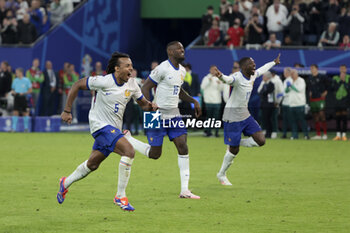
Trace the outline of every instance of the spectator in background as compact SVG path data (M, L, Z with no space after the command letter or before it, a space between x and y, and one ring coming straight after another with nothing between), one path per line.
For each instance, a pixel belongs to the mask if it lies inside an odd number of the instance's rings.
M101 76L103 76L107 74L105 70L102 69L102 63L99 61L98 60L95 64L95 69L96 70L92 71L91 76L103 75ZM135 78L137 75L136 73L136 75ZM137 71L136 72L137 74Z
M63 64L63 68L58 72L58 81L57 85L58 93L57 97L59 98L57 99L58 105L57 103L58 107L57 106L58 111L55 113L60 113L63 111L64 105L66 103L62 102L63 98L64 88L64 75L68 72L68 68L70 63L66 62Z
M139 135L138 130L140 122L142 122L142 110L139 106L135 100L132 100L127 103L124 114L123 121L125 125L125 129L129 130L132 134L133 135ZM135 69L134 68L131 74L131 77L135 79L138 85L141 87L142 83L142 79L137 77L137 70ZM134 131L132 131L132 125L134 125Z
M7 0L6 3L5 7L6 7L7 10L12 11L13 14L17 13L16 12L19 8L19 4L14 0Z
M308 7L309 23L308 27L310 34L319 35L321 34L323 27L324 19L323 10L323 6L321 1L319 0L313 0L309 5Z
M338 22L339 18L340 11L340 7L338 1L339 0L329 0L329 2L325 7L325 18L327 23L332 22Z
M305 112L306 98L305 94L306 90L306 85L304 79L298 76L298 71L292 68L291 74L292 82L286 81L286 87L287 85L286 91L289 95L290 116L290 120L292 128L292 135L291 139L298 139L298 123L300 123L305 139L309 139L307 128L307 124L305 118Z
M49 12L46 13L48 14L43 14L43 21L41 34L44 34L49 31L49 30L51 26L51 21L50 23L51 13Z
M342 42L343 43L339 43L341 44L339 45L341 49L345 50L349 50L350 48L350 39L349 35L344 35Z
M18 21L22 20L25 14L27 14L28 8L29 8L28 3L26 0L17 0L19 4L19 8L16 12L16 17Z
M271 76L270 80L274 85L274 93L273 91L274 97L274 104L272 116L272 129L271 138L275 139L276 137L277 139L278 123L278 118L280 103L281 103L284 91L283 84L280 77L278 76L274 70L270 70L271 74Z
M240 27L241 23L239 18L236 18L232 27L230 27L225 38L227 41L227 46L230 48L241 46L243 45L244 37L244 30Z
M29 79L23 76L24 72L22 68L17 68L16 71L16 77L12 84L12 93L15 98L14 99L14 108L12 120L12 131L16 131L17 127L18 117L20 113L23 115L24 129L26 131L28 131L29 127L29 109L27 105L27 95L31 94L32 88L32 87L31 83Z
M281 41L280 41L276 38L276 34L272 33L271 35L270 33L269 40L266 41L263 45L263 47L267 49L268 50L272 48L273 49L282 47L281 46Z
M274 0L272 5L268 7L265 15L267 19L267 29L269 33L270 34L274 33L279 41L283 41L283 30L287 19L288 11L286 7L282 4L281 4L279 0Z
M73 84L79 80L79 74L75 71L75 67L73 64L69 64L67 68L67 72L63 75L63 82L64 86L63 97L63 103L66 103L67 97L70 90ZM72 108L73 115L73 119L72 123L77 123L77 101L74 101Z
M6 4L5 0L0 0L0 29L1 29L3 25L3 21L6 17L7 10L5 6ZM1 43L1 39L0 41Z
M229 23L229 19L228 14L227 14L231 6L231 12L232 10L231 3L229 1L225 0L221 0L219 8L220 10L220 23L219 21L220 31L223 32L225 34L229 28L230 24ZM224 34L223 37L225 36Z
M239 6L237 2L236 3L231 5L226 13L227 15L226 17L228 18L230 27L234 24L235 19L237 19L237 17L240 21L240 23L243 23L245 19L244 15L240 12L239 11ZM244 25L240 25L241 27Z
M40 1L38 0L32 0L31 2L31 6L29 9L30 20L33 25L35 26L37 33L38 36L41 35L43 24L43 20L44 16L41 10L40 9Z
M26 72L26 77L31 81L32 87L32 103L34 108L38 107L37 106L37 103L40 91L40 86L43 81L44 81L44 77L42 72L39 67L40 66L40 62L39 59L35 58L32 63L32 67ZM36 111L38 110L36 109L35 109Z
M244 23L243 21L243 25L247 25L255 15L258 15L258 22L260 25L264 25L264 17L260 14L259 9L257 6L253 5L252 10L251 8L251 12L248 18L245 18Z
M206 110L206 115L207 119L212 118L216 119L217 120L221 120L220 115L220 109L222 100L222 96L221 94L223 89L223 85L224 85L218 78L214 76L214 68L213 64L210 68L210 73L207 75L202 79L201 88L203 95L203 99L205 104ZM209 137L212 136L211 128L205 130L205 136ZM215 136L219 138L218 130L220 129L216 128L215 131Z
M27 13L23 16L23 20L19 22L18 29L18 39L19 43L24 44L30 44L34 42L37 34L35 26L30 22L30 17Z
M304 16L300 13L298 4L294 4L291 12L287 19L286 24L288 28L288 34L291 39L292 43L292 45L302 45L304 31L304 27L303 25L305 21L305 20Z
M13 15L12 11L10 10L8 10L6 14L6 18L3 21L3 26L0 31L1 33L2 40L2 44L16 44L18 41L17 26L18 24L16 19Z
M233 87L229 85L223 84L223 99L225 103L227 102L232 91L232 89ZM239 61L238 63L238 61L234 61L230 76L235 73L239 71L240 71Z
M54 25L63 21L65 12L64 10L64 6L62 5L61 0L53 0L50 5L49 11L51 12L51 16L50 19L52 24Z
M247 48L252 47L260 48L262 43L263 43L262 37L263 33L263 24L262 26L259 22L259 16L258 14L254 14L251 19L250 19L246 25L245 30L245 35L247 39L246 44L247 42Z
M0 65L0 98L7 98L9 92L11 91L12 77L10 72L8 72L8 62L4 61L2 61Z
M159 64L159 62L157 61L152 61L151 66L151 71L155 69Z
M318 47L326 47L324 46L332 47L337 46L339 39L340 36L338 31L336 31L337 24L334 22L330 22L332 23L329 23L328 29L323 32L320 38L318 45Z
M188 83L190 87L190 92L188 93L192 96L200 96L200 83L199 79L198 74L192 72L192 68L191 64L187 63L188 64L184 64L184 66L186 70L186 75L184 79L184 81Z
M213 8L212 6L208 6L207 8L207 12L206 14L202 16L202 26L200 32L201 38L202 36L203 44L204 42L203 38L204 38L206 32L211 28L213 20Z
M335 140L340 140L347 141L347 135L346 137L347 129L347 120L349 103L350 89L350 76L347 72L347 68L345 65L341 65L340 68L340 74L336 76L333 77L332 88L334 92L335 98L335 107L336 129L336 137L332 139ZM341 124L342 122L342 126L341 128Z
M207 32L205 37L207 38L206 41L207 39L206 45L209 46L216 46L220 45L221 41L220 37L221 35L220 29L219 28L219 24L218 20L214 19L211 27Z
M73 4L73 0L61 0L61 3L64 7L64 14L65 16L70 14L72 13L74 9Z
M284 96L282 102L282 130L283 134L282 137L283 139L287 138L287 132L290 125L291 120L290 119L290 107L289 92L287 92L288 88L287 83L292 83L293 81L291 77L291 70L293 70L289 67L288 67L284 69L284 77L285 79L283 83L284 92Z
M263 76L263 80L260 85L258 89L258 93L261 99L261 103L262 121L262 126L265 131L265 137L267 138L271 138L272 130L272 121L274 109L274 90L275 88L273 82L271 82L272 75L271 72L267 71Z
M311 75L309 76L307 84L308 88L308 95L310 99L310 106L314 121L315 122L316 136L312 137L312 139L322 139L327 140L327 124L324 110L325 106L325 100L327 93L327 81L324 75L319 74L317 65L314 64L310 66ZM321 125L323 129L324 134L321 138Z
M341 10L341 15L339 19L339 30L340 36L342 39L344 35L350 35L350 26L349 28L350 22L350 11L348 11L344 6Z
M43 73L44 77L44 82L43 82L41 90L42 104L41 114L39 115L46 116L50 116L54 114L54 100L57 81L56 75L53 69L52 62L50 61L46 61L45 68L45 69Z
M240 12L244 15L245 19L249 18L251 13L251 8L252 10L253 5L251 1L252 0L241 0L237 1L237 2L239 6L239 12ZM241 21L243 23L244 21L245 20Z

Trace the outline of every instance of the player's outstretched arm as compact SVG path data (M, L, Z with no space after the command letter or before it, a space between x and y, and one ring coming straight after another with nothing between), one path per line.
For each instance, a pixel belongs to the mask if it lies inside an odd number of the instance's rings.
M145 111L155 111L159 108L156 104L149 101L144 97L140 100L137 100L138 105Z
M151 99L150 98L150 92L153 87L156 87L156 84L149 78L147 78L145 82L141 88L142 93L147 100Z
M88 90L88 87L86 86L87 78L83 78L74 83L68 94L67 100L66 103L64 110L61 115L62 120L70 124L72 121L72 116L71 111L72 105L74 101L77 96L79 90Z
M233 77L224 75L215 65L213 69L214 71L214 75L218 78L223 82L228 84L232 84L234 80L234 78Z
M271 62L269 62L264 65L258 69L256 71L256 77L258 77L262 75L266 72L270 70L273 66L280 64L280 54L278 54L278 56Z
M197 118L201 116L202 112L199 102L192 97L182 88L180 89L179 98L182 100L186 102L189 102L194 104L195 111L195 115Z

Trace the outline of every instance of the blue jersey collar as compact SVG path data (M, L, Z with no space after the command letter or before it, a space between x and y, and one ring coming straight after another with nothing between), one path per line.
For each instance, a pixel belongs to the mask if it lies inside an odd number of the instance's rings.
M123 87L124 83L122 84L118 84L117 80L113 72L112 75L116 85L121 87L122 85Z
M179 70L179 68L176 68L168 58L168 61L175 70Z

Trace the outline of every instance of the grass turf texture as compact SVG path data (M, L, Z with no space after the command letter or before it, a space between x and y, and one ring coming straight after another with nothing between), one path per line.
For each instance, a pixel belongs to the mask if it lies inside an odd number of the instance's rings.
M72 185L63 204L59 205L56 199L59 177L68 175L82 162L88 158L93 141L92 137L87 133L27 134L11 134L1 133L0 137L1 145L0 168L1 172L1 185L0 232L16 233L29 232L158 232L235 232L239 233L326 232L349 232L350 224L350 163L349 142L291 140L269 140L264 148L243 148L228 172L228 177L233 184L232 188L221 186L216 178L216 173L220 167L225 150L222 138L188 137L190 154L191 174L190 187L193 192L201 196L200 200L179 199L180 183L175 146L165 138L162 157L158 161L151 160L138 153L132 167L132 172L127 192L131 204L137 209L134 213L124 212L112 202L116 192L119 156L112 154L102 164L99 169L84 179ZM143 135L139 139L147 141Z

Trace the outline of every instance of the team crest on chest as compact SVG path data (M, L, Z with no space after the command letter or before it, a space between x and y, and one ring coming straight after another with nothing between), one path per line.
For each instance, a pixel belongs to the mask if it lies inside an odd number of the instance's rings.
M181 80L183 83L184 79L184 76L182 74L181 76Z
M131 92L129 90L125 90L125 96L128 97L130 96Z

